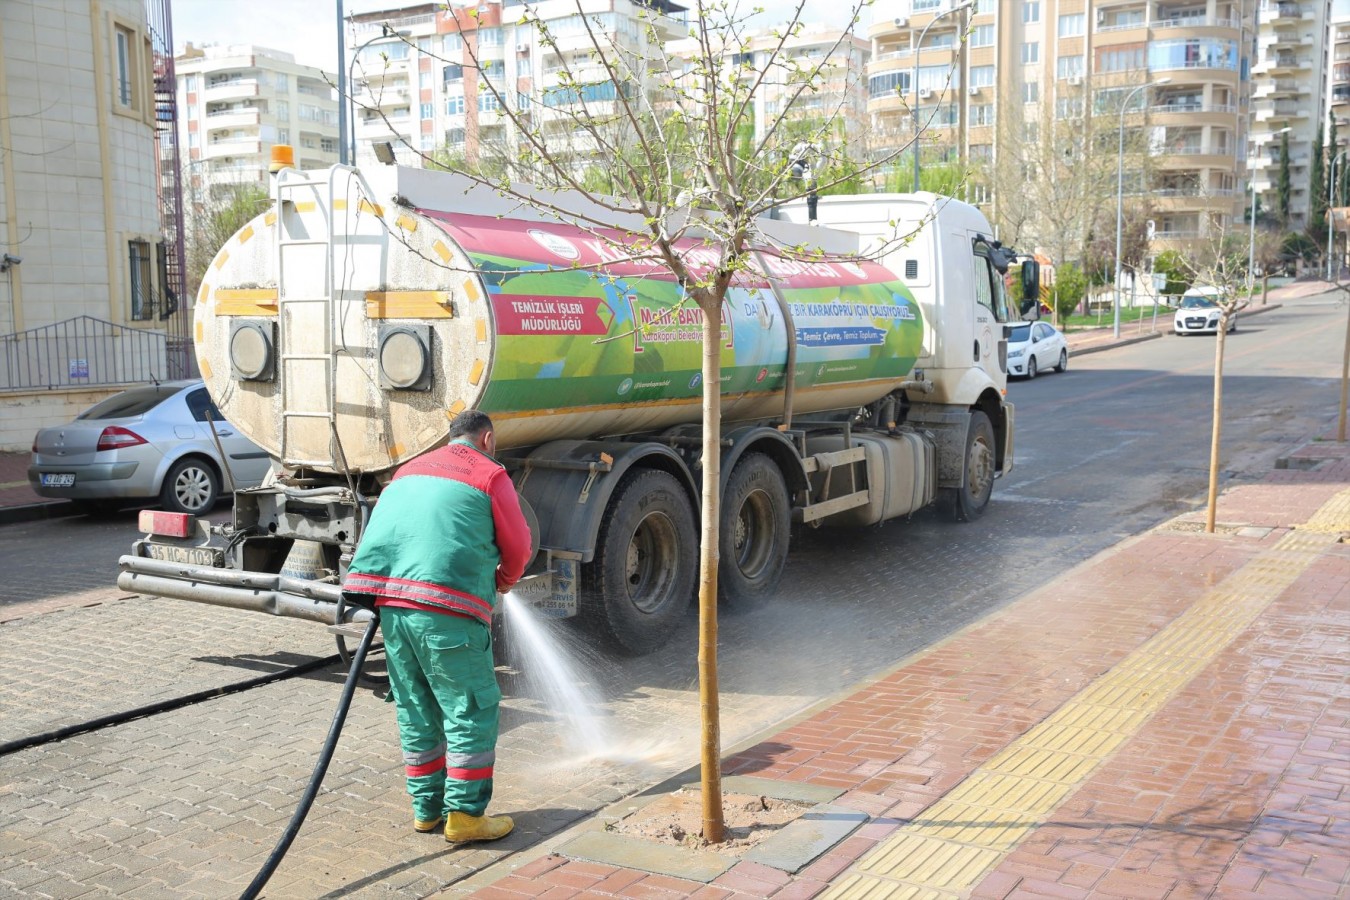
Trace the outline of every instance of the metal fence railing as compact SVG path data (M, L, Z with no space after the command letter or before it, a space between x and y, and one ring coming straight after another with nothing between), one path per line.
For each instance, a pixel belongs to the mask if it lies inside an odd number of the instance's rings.
M171 377L166 334L127 327L87 316L81 316L57 323L0 336L0 391L30 390L146 382Z

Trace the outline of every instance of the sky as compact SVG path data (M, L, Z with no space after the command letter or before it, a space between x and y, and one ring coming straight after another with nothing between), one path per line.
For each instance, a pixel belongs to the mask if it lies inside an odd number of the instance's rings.
M293 53L298 63L315 66L330 72L337 70L337 0L171 0L173 33L176 51L189 41L199 46L206 44L254 44ZM831 10L838 16L839 4L821 0L806 0L805 22L829 22ZM766 9L765 26L784 20L796 4L787 0L754 0ZM344 14L392 8L404 5L396 0L344 0Z

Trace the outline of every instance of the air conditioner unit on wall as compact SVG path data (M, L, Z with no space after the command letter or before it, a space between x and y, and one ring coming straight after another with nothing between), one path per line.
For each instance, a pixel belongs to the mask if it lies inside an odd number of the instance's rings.
M917 93L918 99L926 99L932 97L932 90L928 88L919 88Z
M977 96L980 92L981 88L977 86L970 86L968 89L968 94L972 96Z
M1068 86L1080 86L1082 83L1082 76L1074 75L1066 78Z

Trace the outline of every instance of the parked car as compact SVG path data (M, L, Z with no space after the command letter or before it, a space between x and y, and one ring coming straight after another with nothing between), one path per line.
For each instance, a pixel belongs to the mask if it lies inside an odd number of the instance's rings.
M1051 367L1060 372L1066 371L1068 366L1067 342L1063 334L1046 321L1016 323L1012 328L1008 340L1008 373L1013 376L1024 376L1028 379L1034 378L1039 372Z
M270 466L268 454L224 420L200 380L184 380L131 388L97 403L68 424L40 429L34 440L28 476L32 489L42 497L69 499L93 513L134 501L158 500L165 510L200 514L212 509L226 483L224 463L211 432L214 427L236 489L259 485Z
M1183 295L1174 317L1174 334L1181 335L1203 333L1217 334L1222 311L1218 299L1218 288L1203 287L1190 289ZM1231 333L1236 331L1236 314L1230 316L1227 331Z

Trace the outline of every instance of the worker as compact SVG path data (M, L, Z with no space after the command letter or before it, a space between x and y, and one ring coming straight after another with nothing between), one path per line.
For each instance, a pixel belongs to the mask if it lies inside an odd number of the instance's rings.
M809 224L813 225L817 224L818 195L816 178L813 170L812 159L818 152L814 144L806 141L798 141L789 152L789 159L791 176L806 187L806 198Z
M490 625L497 593L509 590L521 576L531 551L531 536L511 479L494 457L496 443L491 419L479 410L462 411L450 424L449 443L400 467L380 497L343 582L343 591L354 602L376 607L380 619L416 832L431 833L444 824L444 838L451 843L500 839L513 829L510 816L485 814L491 797L501 694L495 676Z

